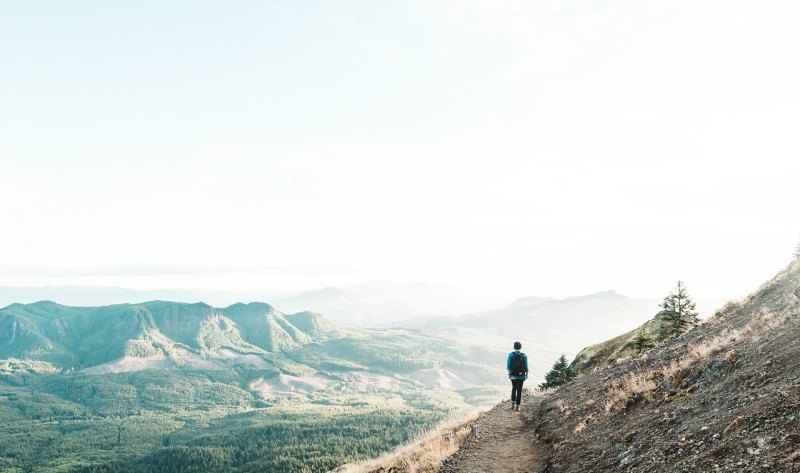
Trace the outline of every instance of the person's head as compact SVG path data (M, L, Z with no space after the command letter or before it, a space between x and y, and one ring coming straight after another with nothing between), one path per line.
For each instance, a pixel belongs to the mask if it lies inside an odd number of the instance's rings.
M520 350L522 348L522 344L518 341L516 341L513 346L515 350Z

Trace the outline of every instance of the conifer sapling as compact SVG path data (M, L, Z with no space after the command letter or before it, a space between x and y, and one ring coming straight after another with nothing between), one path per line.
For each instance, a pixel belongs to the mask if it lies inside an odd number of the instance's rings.
M669 338L675 338L690 330L699 320L698 313L694 311L695 307L695 303L689 296L685 285L682 281L678 281L676 291L666 297L660 306L662 310L660 313L661 319L661 323L657 331L659 340L663 340Z
M562 354L554 364L552 368L545 376L545 381L538 386L543 389L554 388L560 386L572 380L576 375L575 371L571 368L564 355Z

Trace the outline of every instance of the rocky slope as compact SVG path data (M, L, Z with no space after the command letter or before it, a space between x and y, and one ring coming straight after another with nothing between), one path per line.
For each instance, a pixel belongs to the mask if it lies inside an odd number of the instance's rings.
M634 331L588 349L578 363L593 359L595 369L587 369L583 376L561 388L534 397L535 402L524 402L518 431L506 432L513 422L483 422L488 429L477 428L457 452L441 462L438 472L492 471L491 465L513 454L514 442L527 437L527 450L536 461L528 461L526 471L541 473L630 472L800 472L800 257L748 298L728 305L682 337L666 341L638 357L625 348ZM502 403L483 417L498 420L507 404ZM655 318L644 329L654 329Z
M800 262L800 258L746 299L727 306L712 318L681 337L663 343L639 358L627 357L606 368L590 373L546 396L539 410L529 414L539 441L549 448L549 458L542 471L556 473L603 471L649 472L653 471L686 472L800 471L800 306Z

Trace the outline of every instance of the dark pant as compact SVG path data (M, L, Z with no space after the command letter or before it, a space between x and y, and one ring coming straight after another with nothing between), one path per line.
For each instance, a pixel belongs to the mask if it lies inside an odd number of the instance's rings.
M512 404L519 405L521 401L523 384L525 380L523 379L512 379L512 391L511 398Z

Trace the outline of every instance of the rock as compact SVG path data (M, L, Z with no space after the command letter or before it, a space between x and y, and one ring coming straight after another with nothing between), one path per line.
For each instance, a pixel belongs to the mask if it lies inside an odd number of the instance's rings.
M756 448L748 447L747 449L747 453L751 455L759 455L761 454L761 450Z
M744 417L739 416L732 422L723 430L723 435L727 437L728 436L742 430L744 425Z
M623 467L627 465L631 462L630 456L632 452L633 451L629 449L624 452L618 456L619 462L619 467Z

